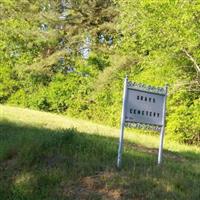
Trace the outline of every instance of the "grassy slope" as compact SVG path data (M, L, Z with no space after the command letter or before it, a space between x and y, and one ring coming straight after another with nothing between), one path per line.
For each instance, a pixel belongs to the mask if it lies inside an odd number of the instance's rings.
M72 119L52 114L24 109L5 106L0 106L0 199L87 199L195 199L199 199L200 195L200 151L198 147L182 145L169 141L165 141L164 164L161 168L156 165L157 157L157 149L159 138L156 136L144 135L127 131L125 135L125 147L123 157L123 168L119 171L115 169L118 143L118 130L113 128L107 127L82 120Z

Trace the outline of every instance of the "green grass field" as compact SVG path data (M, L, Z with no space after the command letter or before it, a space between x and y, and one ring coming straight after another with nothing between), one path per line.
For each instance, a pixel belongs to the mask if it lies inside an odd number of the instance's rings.
M114 128L104 126L85 121L63 117L58 115L24 109L5 106L0 106L0 200L20 200L69 199L73 200L89 199L93 200L100 199L126 199L142 200L145 199L154 199L200 200L200 149L196 146L191 146L183 145L167 140L165 142L164 159L163 166L157 167L157 149L159 141L159 137L137 133L136 131L126 130L123 159L123 167L120 171L116 169L116 162L119 130Z

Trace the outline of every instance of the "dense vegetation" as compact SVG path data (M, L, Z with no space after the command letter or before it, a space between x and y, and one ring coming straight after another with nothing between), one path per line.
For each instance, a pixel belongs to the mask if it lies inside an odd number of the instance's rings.
M131 80L148 84L162 86L166 83L169 84L168 111L167 116L167 136L178 141L192 144L200 142L200 74L199 70L200 56L200 32L200 5L199 1L168 1L144 0L140 1L124 0L113 1L109 0L96 0L92 1L80 0L63 1L53 0L33 0L2 0L0 6L0 102L4 104L13 104L47 111L56 112L92 120L118 127L121 109L122 89L123 79L126 73Z
M118 140L118 129L111 128L81 120L66 118L58 115L25 109L4 106L0 106L2 113L0 117L0 199L5 200L41 200L45 199L52 200L56 199L67 200L102 200L119 200L146 199L151 200L162 199L171 200L175 199L188 200L198 200L200 193L199 187L200 183L200 171L199 167L200 157L200 149L194 146L183 145L173 141L165 141L164 161L163 166L157 166L157 150L159 137L155 136L126 132L125 139L125 145L123 157L123 166L121 170L116 170L116 163Z

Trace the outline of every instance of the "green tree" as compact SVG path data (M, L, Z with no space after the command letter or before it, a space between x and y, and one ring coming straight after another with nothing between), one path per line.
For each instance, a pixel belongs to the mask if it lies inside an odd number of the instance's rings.
M200 59L199 49L200 43L199 36L200 22L199 20L200 14L199 10L200 6L200 1L171 1L165 0L161 1L151 0L134 1L128 0L119 0L118 2L120 13L120 18L118 27L121 34L121 39L119 42L121 53L130 54L138 60L137 65L141 70L138 75L134 75L134 79L157 85L162 85L166 82L170 84L169 92L169 110L168 133L172 135L175 139L177 135L180 140L186 142L199 142L200 128L196 115L200 115L199 113L200 109L199 105L200 99L200 79L199 75L200 71L199 67ZM196 125L194 127L191 123Z

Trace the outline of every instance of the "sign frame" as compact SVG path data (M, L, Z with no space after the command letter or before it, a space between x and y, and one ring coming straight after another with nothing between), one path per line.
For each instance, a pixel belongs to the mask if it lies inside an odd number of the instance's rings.
M153 129L160 132L160 140L158 154L158 164L159 166L162 162L163 152L163 147L165 131L166 108L166 106L168 88L166 84L163 88L144 85L144 84L133 83L128 81L127 75L124 81L123 99L122 106L121 121L120 132L119 143L117 161L117 167L119 168L121 167L122 159L123 146L124 130L125 126L140 128L144 128ZM139 91L143 93L156 95L161 96L162 96L162 102L160 103L160 107L161 115L159 119L162 121L154 123L150 120L148 124L142 117L138 122L137 122L133 120L129 121L131 120L126 119L128 102L127 101L130 90L137 91Z

